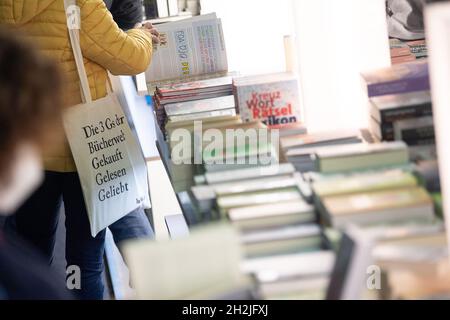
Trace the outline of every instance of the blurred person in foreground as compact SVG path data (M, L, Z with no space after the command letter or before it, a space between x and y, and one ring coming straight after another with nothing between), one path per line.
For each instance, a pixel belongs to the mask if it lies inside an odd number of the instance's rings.
M27 43L16 40L17 35L11 30L0 29L0 216L12 213L40 183L43 177L43 170L40 149L51 134L57 134L56 128L59 120L62 98L61 78L56 65L50 60L41 56L36 49ZM58 285L52 271L43 257L14 238L3 234L0 229L0 299L68 299L72 297L64 287L64 282Z
M81 272L81 286L73 291L82 299L104 299L104 286L102 275L104 268L103 256L106 230L101 231L95 238L91 236L90 226L79 177L68 143L63 135L54 139L44 150L45 179L40 187L16 213L14 217L6 221L7 228L13 230L36 246L52 261L59 212L63 202L66 219L66 261L68 266L77 266ZM80 11L80 43L93 101L105 97L107 93L108 71L115 75L133 75L144 72L152 60L153 44L159 43L158 32L149 24L124 32L115 23L103 0L77 0L76 4ZM82 102L80 83L67 29L64 1L60 0L1 0L0 23L12 26L22 31L38 46L41 52L56 60L68 79L64 97L66 106L75 106Z

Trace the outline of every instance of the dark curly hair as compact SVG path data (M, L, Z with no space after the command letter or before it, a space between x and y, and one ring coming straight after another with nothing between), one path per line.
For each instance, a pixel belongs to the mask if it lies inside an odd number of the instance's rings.
M0 179L5 179L14 160L13 156L15 148L21 143L27 142L42 147L46 142L48 137L53 134L60 134L61 123L62 93L62 77L56 64L48 58L42 56L32 44L24 40L24 37L15 30L0 26Z

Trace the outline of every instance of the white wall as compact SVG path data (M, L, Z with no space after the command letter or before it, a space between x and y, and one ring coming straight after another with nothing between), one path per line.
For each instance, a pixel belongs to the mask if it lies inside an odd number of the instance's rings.
M306 120L308 127L311 131L340 128L358 128L367 127L368 119L367 95L363 88L360 73L364 71L390 66L390 57L384 0L293 0L297 41L303 100L306 111Z
M291 0L201 0L201 4L202 14L216 12L222 19L228 55L230 71L240 71L242 75L249 74L256 74L285 71L283 36L293 33L292 5Z

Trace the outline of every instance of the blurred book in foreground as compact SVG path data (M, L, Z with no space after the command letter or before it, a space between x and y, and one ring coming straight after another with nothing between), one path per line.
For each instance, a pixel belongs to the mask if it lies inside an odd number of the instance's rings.
M182 299L209 299L247 286L246 278L241 274L240 263L242 256L238 236L232 228L226 225L220 224L193 231L188 238L163 242L155 242L151 240L141 240L128 242L123 246L124 255L130 270L130 276L136 290L136 298L141 299L159 300Z

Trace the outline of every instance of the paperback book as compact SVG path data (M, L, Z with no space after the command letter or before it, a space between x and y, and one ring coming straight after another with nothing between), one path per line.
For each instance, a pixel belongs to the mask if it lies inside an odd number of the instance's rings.
M391 67L363 73L361 74L366 84L369 98L372 97L393 94L398 94L421 91L430 90L430 86L428 64L427 60L423 59L412 62L395 65Z
M238 77L233 80L233 85L238 111L244 121L253 121L258 120L263 122L270 128L281 128L284 126L302 122L299 95L299 86L297 78L293 74L287 73L280 73L260 76Z

